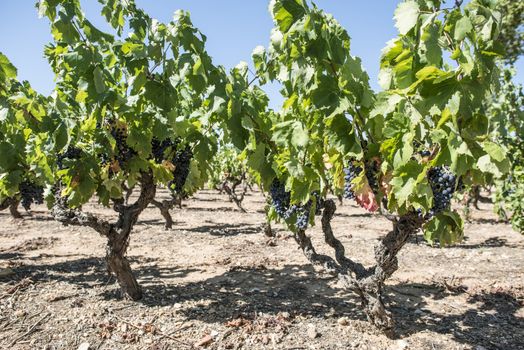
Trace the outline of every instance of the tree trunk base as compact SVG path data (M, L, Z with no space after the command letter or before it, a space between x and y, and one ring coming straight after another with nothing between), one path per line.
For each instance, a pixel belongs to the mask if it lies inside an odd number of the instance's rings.
M19 201L14 199L11 202L10 206L9 204L9 210L11 215L13 219L18 219L16 220L23 219L23 217L18 210Z
M135 301L141 299L143 295L142 290L137 281L131 269L129 262L125 257L115 253L109 253L106 258L109 270L115 275L123 293L127 297Z
M304 230L297 230L295 237L305 255L312 264L323 267L324 271L338 277L345 289L355 292L359 295L362 301L362 308L370 323L389 337L394 337L394 320L391 313L386 309L382 298L385 282L398 268L398 262L397 255L412 234L416 234L423 224L422 220L415 212L393 219L393 228L375 247L375 265L367 269L361 264L346 257L344 245L335 237L331 225L331 221L336 210L336 206L334 200L325 200L322 216L322 229L326 243L335 250L335 258L325 255L318 254L313 246L310 238L306 235Z
M170 213L170 209L176 204L174 200L166 200L162 202L156 201L158 200L153 200L151 203L158 208L165 221L165 222L164 226L165 230L171 230L173 226L174 222Z
M382 293L371 293L363 291L361 296L363 303L363 310L366 315L369 322L378 329L384 333L389 337L394 336L394 331L395 323L393 318L392 313L387 310L382 300Z

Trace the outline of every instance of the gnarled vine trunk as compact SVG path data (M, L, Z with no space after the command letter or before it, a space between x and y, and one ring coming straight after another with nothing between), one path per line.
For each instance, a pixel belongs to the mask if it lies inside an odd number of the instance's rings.
M243 213L247 212L242 205L244 199L247 192L248 186L244 184L242 191L239 195L236 191L239 185L243 184L246 178L246 174L244 172L241 177L238 179L233 178L229 178L224 181L220 187L219 192L221 193L225 192L229 197L230 201L234 202L237 206ZM230 187L229 183L231 181L232 185Z
M325 242L335 250L335 260L329 256L317 254L309 237L302 231L297 231L296 238L306 257L314 264L322 267L331 274L338 276L344 287L357 293L361 298L363 310L372 324L387 334L392 335L394 323L391 313L387 311L383 301L383 297L385 281L398 269L397 255L412 234L416 233L422 227L422 219L415 214L408 214L395 219L393 223L393 228L375 247L375 265L367 269L361 264L353 261L346 257L344 246L334 235L331 225L331 221L336 210L336 206L333 200L327 200L324 205L322 220L322 226Z
M16 219L23 219L23 218L22 214L18 211L18 208L20 201L16 199L12 199L10 204L9 206L9 210L12 217Z
M162 202L155 200L152 201L152 204L158 208L165 221L165 222L164 226L166 230L172 229L174 223L172 217L170 213L170 210L178 203L177 199L172 198L174 199L166 200L162 201Z
M140 214L154 199L156 191L156 187L154 183L152 173L142 173L140 184L140 195L136 202L130 205L125 204L125 199L115 200L113 208L118 214L118 220L114 223L101 219L92 214L83 212L79 209L68 209L64 198L58 198L55 203L51 212L54 218L65 225L85 226L90 227L108 239L106 250L106 259L109 271L114 274L124 294L134 300L138 300L142 298L142 291L133 273L128 260L125 256L129 243L130 237L133 227L136 223Z
M18 212L18 207L20 202L18 199L12 198L8 198L4 200L4 201L0 203L0 211L4 210L9 208L10 213L13 218L16 219L23 219L23 217L19 211Z

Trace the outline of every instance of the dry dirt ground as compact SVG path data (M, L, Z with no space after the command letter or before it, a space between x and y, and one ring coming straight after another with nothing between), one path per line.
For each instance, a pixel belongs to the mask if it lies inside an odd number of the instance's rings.
M466 224L466 242L443 250L412 240L399 255L400 269L388 283L386 300L397 321L397 339L389 339L369 326L359 309L357 296L339 289L336 281L313 270L302 254L292 236L280 226L273 227L278 233L275 246L268 245L262 229L264 200L260 193L250 193L246 199L247 214L242 214L225 197L213 191L203 191L174 211L175 229L165 232L159 212L153 206L143 213L133 235L128 254L145 294L143 301L133 302L122 299L115 281L107 274L104 262L105 240L88 228L64 227L50 219L44 207L35 207L34 216L21 221L13 221L6 211L0 213L0 266L7 275L0 279L0 349L185 349L196 348L221 349L503 349L524 349L524 237L512 231L508 225L497 222L489 204L482 204L481 211L474 211L471 222ZM335 232L346 246L348 255L368 264L372 263L373 245L392 225L386 220L347 203L339 208L334 223ZM309 230L320 252L331 253L322 243L319 228ZM84 208L110 217L112 212L93 203Z

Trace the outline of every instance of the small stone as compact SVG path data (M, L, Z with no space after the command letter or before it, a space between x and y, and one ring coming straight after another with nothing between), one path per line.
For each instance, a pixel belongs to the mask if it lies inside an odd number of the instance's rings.
M313 324L309 324L311 325L308 325L307 334L310 339L314 339L318 337L319 335L319 334L316 329L316 328Z
M81 343L78 348L77 350L90 350L91 348L90 349L90 344L85 342L86 343Z
M424 314L424 311L420 309L416 309L414 313L419 315Z
M124 341L123 337L121 335L117 334L113 334L111 337L111 341L112 340L119 343L123 343Z
M268 335L266 334L263 335L261 340L264 345L268 345L270 340Z
M349 321L347 317L342 317L337 320L339 321L337 321L340 326L347 326L349 325Z
M194 344L195 347L201 347L205 346L209 344L213 341L213 337L212 339L211 335L205 335L201 340Z
M409 344L408 343L407 341L403 340L398 340L396 345L397 345L396 349L399 350L403 350L407 349Z
M213 330L212 332L211 330L210 336L214 339L215 339L219 336L219 332L215 330Z
M475 350L488 350L484 347L479 345L475 347Z
M26 311L22 310L18 310L14 312L14 315L17 317L22 317L26 315L27 314Z

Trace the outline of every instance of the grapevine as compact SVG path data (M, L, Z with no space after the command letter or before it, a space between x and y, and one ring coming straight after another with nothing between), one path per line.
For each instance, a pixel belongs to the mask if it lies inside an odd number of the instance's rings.
M252 54L259 82L277 81L286 87L281 91L285 101L280 112L267 111L257 88L250 87L245 70L239 67L230 74L235 81L230 96L239 106L236 110L249 119L254 128L245 130L251 143L242 145L242 132L235 133L237 146L243 147L253 171L261 175L261 183L271 194L274 217L286 222L309 260L340 276L349 290L359 290L369 320L382 330L391 330L393 323L381 297L385 280L397 269L396 255L410 236L423 229L427 241L450 244L462 238L463 225L460 216L449 207L459 178L479 179L485 176L499 176L507 170L508 162L504 160L505 148L487 141L487 130L477 124L487 116L477 114L471 106L482 108L485 97L496 84L497 67L495 57L502 54L498 47L492 26L498 26L499 15L494 5L481 1L472 1L463 7L459 2L452 8L441 8L439 3L404 1L396 8L395 17L399 35L382 51L380 81L383 92L376 94L369 87L369 79L358 58L350 55L350 37L334 18L316 7L299 0L273 0L269 6L275 24L268 47L257 47ZM304 219L313 191L328 192L331 184L369 211L383 210L393 221L393 229L375 248L376 266L369 269L345 257L343 245L334 237L330 222L337 208L330 199L323 204L322 227L326 241L335 251L336 261L318 255L305 231ZM449 52L458 69L444 64L444 52ZM483 39L475 35L485 29ZM467 57L484 57L474 62ZM374 274L372 281L365 278Z
M188 12L177 11L172 22L162 23L152 18L131 1L122 2L116 7L114 1L101 0L103 15L116 34L101 31L87 19L78 2L41 0L38 4L39 14L48 18L54 41L46 47L45 53L56 76L57 85L49 102L50 112L45 123L55 129L43 144L42 149L53 149L46 164L53 169L48 185L57 187L50 201L54 218L64 224L90 227L108 239L107 262L109 269L115 276L124 294L133 299L141 299L142 292L125 256L132 230L140 215L150 203L160 203L155 200L156 186L166 186L178 195L190 194L205 184L210 169L207 162L217 148L214 124L218 123L216 111L223 108L226 76L222 68L215 66L205 50L206 37L192 24ZM94 197L103 205L114 209L118 218L113 222L83 211L82 206ZM138 198L132 203L126 203L132 188L139 189ZM170 218L169 207L160 202L162 215ZM124 28L129 28L129 34L123 35Z
M0 61L0 209L15 208L20 201L26 210L46 199L54 218L63 224L90 227L107 239L106 262L125 295L137 301L143 294L126 256L133 229L141 214L151 203L159 208L169 229L174 224L169 212L176 200L192 194L209 183L221 185L242 210L243 194L236 196L235 189L243 183L256 183L267 196L267 221L281 221L293 234L308 261L338 278L345 289L357 293L370 323L391 334L395 322L384 301L385 282L399 267L397 256L411 236L422 230L429 244L449 245L462 240L464 223L450 202L464 188L496 183L498 211L523 231L522 91L511 85L511 76L505 75L505 86L500 90L500 60L514 61L519 52L519 32L511 29L521 7L503 20L498 2L481 0L457 1L450 8L439 1L401 1L394 15L398 34L382 51L379 80L382 92L373 91L361 60L351 54L350 34L332 16L305 0L271 0L269 8L274 24L268 45L255 48L252 56L254 73L244 61L229 71L215 65L206 50L206 38L193 24L188 13L179 10L168 24L153 19L132 1L100 0L103 15L113 32L106 33L93 26L76 0L39 0L38 13L48 19L53 41L44 49L57 83L50 97L41 96L16 77L16 68L0 53ZM385 214L393 228L375 245L373 266L366 266L347 256L331 225L337 208L329 192L353 200L367 211ZM324 241L334 252L333 256L318 254L307 231L315 222L319 214ZM284 102L280 110L271 110L263 85L279 82ZM84 205L94 200L116 212L114 221L82 210ZM172 198L162 201L155 199L158 187L167 187ZM133 187L140 191L135 202L127 203ZM499 32L510 52L507 57L499 41Z
M230 144L224 143L220 147L212 162L212 170L209 182L209 186L216 189L221 193L225 192L228 196L230 201L235 203L242 212L246 212L242 204L247 193L248 189L252 189L252 178L248 172L248 168L241 154L237 151L235 147Z

